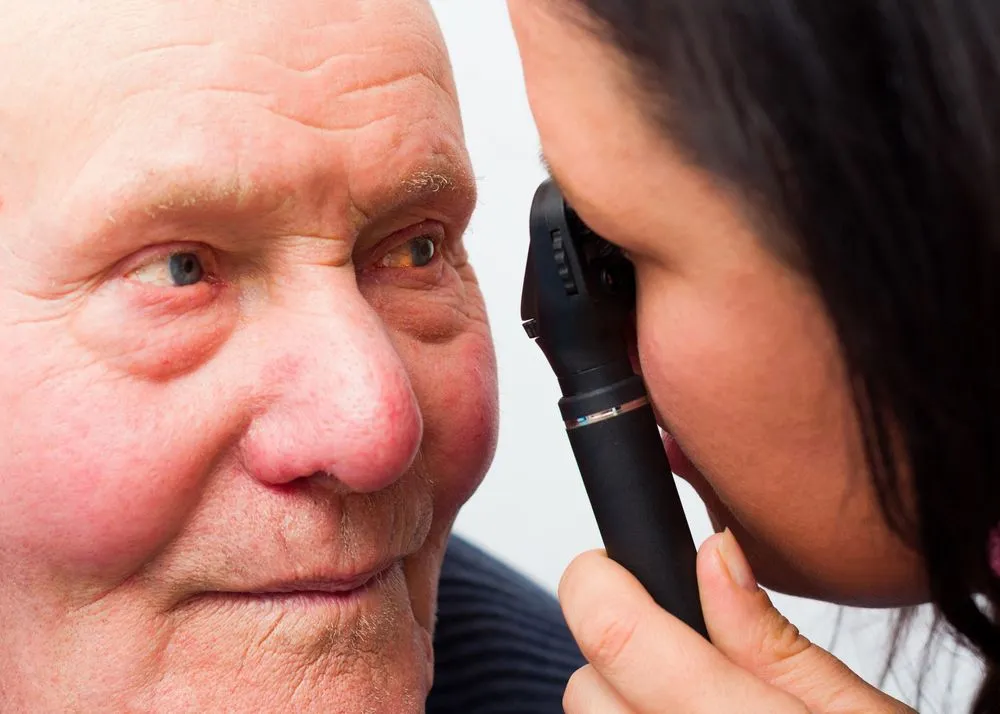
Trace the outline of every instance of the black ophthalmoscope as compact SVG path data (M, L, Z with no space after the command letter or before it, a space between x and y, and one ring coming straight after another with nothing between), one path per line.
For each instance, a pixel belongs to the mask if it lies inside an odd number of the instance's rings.
M643 380L633 372L625 331L635 307L635 280L632 265L622 251L589 229L566 202L555 183L546 180L536 192L530 216L530 243L521 309L524 329L543 351L557 377L563 396L558 405L608 556L632 573L658 604L707 638L698 592L695 567L696 551Z

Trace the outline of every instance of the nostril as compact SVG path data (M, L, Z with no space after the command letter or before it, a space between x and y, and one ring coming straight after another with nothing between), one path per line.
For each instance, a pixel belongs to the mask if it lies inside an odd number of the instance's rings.
M330 469L328 470L318 470L299 480L304 484L308 484L312 487L321 489L326 492L334 493L340 495L345 495L354 492L334 474L334 470Z

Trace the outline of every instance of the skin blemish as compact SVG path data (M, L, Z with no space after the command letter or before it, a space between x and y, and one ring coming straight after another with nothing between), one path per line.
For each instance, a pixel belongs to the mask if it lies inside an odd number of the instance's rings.
M261 374L261 382L265 385L285 385L293 383L298 379L302 372L303 358L296 354L285 354L270 361L263 368Z

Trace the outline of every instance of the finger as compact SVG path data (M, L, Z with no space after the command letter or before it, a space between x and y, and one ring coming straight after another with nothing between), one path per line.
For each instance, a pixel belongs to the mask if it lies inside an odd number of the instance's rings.
M805 714L806 708L792 697L765 684L730 661L701 636L658 606L631 574L602 554L590 553L577 558L566 571L560 584L559 595L569 626L587 659L604 679L637 714L659 714L663 712L702 714L739 711L744 714Z
M828 652L814 645L774 608L766 593L758 586L748 562L732 534L728 531L709 538L699 551L698 562L699 589L707 627L713 644L733 662L759 678L801 700L811 711L827 713L842 712L913 712L909 708L879 691L858 677Z
M588 665L577 671L569 680L563 699L563 707L566 714L632 714L632 710L627 705L593 667Z

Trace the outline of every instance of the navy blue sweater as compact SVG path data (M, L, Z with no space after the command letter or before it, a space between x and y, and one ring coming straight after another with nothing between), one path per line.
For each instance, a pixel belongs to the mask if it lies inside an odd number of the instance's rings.
M531 581L463 540L453 537L449 545L442 571L435 638L435 683L427 702L426 714L558 714L562 712L562 695L569 677L586 663L571 636L555 598Z

